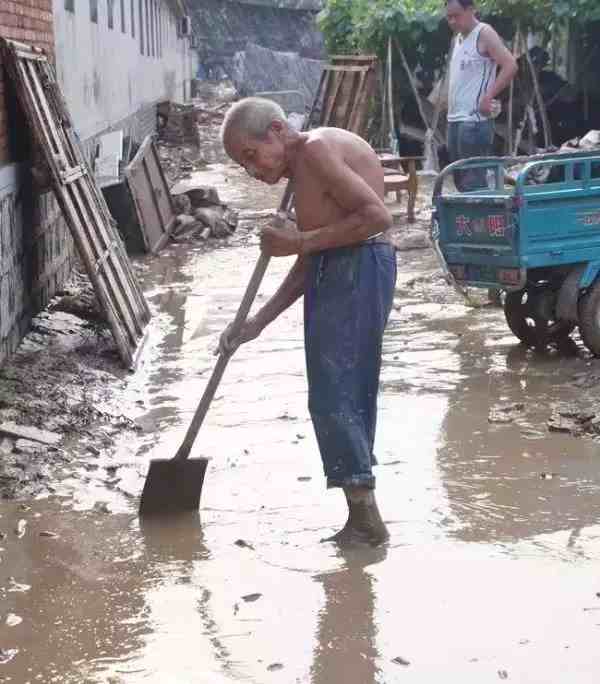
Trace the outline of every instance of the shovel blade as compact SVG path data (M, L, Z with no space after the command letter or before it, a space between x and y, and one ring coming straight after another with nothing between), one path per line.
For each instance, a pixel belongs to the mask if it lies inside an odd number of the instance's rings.
M208 462L207 458L194 458L185 460L163 459L153 459L150 464L140 502L139 511L140 516L180 513L188 511L198 510L203 482Z

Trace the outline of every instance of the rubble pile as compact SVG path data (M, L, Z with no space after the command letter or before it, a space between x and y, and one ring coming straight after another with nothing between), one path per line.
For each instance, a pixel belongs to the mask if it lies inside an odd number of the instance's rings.
M197 115L193 104L181 104L168 101L159 104L157 109L159 138L163 141L179 145L188 144L199 145L198 130L196 120Z
M238 214L221 202L217 191L214 187L179 182L171 190L174 205L178 213L176 225L171 236L174 241L179 242L192 239L225 238L234 232L238 224Z

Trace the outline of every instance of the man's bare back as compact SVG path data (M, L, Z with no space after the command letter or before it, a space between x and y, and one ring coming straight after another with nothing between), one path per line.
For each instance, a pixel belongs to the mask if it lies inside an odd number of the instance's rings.
M348 215L349 210L338 203L331 192L331 188L324 184L322 175L315 175L314 167L324 150L329 158L331 164L337 163L345 165L358 176L382 199L384 191L383 170L378 158L370 146L360 137L343 129L331 128L320 128L308 133L298 153L294 177L295 203L298 228L302 231L315 230L344 218ZM320 148L315 155L315 146Z

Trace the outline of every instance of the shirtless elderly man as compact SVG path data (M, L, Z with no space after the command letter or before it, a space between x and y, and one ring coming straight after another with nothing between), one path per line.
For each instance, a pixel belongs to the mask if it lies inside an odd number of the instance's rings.
M383 202L383 170L375 153L364 140L345 130L327 127L300 133L288 126L283 110L276 103L258 98L246 98L229 109L221 130L225 151L253 177L270 185L285 177L294 180L296 224L288 220L283 227L269 226L261 232L261 249L273 257L297 255L297 259L275 294L245 325L237 339L230 339L230 327L221 336L220 349L228 351L258 336L283 311L304 295L305 352L309 391L309 409L322 458L328 487L343 487L349 511L348 519L342 530L329 539L340 544L358 542L381 543L389 537L374 496L375 482L372 469L382 338L392 304L396 275L395 253L384 234L393 221Z

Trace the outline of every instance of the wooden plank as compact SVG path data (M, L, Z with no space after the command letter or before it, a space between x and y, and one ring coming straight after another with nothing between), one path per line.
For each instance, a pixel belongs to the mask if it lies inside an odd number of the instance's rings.
M158 159L158 154L151 136L148 136L132 161L125 170L125 178L136 209L137 216L145 247L149 252L156 253L166 242L175 222L175 215L166 178Z
M105 284L132 341L142 333L142 327L136 319L135 311L128 297L127 289L124 285L124 275L120 267L120 262L111 258L114 254L120 236L108 235L102 223L101 218L96 209L91 206L88 187L83 183L76 183L70 186L78 207L83 207L83 215L91 218L96 222L90 226L90 234L96 236L97 240L94 269L104 275Z
M18 425L11 421L0 423L0 433L16 439L24 439L52 446L59 444L62 438L60 434L46 430L41 429L31 426Z
M42 51L2 39L3 62L16 85L16 90L31 130L52 172L53 189L109 325L123 363L131 368L135 362L143 343L145 327L150 318L150 310L132 268L105 201L96 184L73 128L71 118L51 68Z
M323 67L332 72L345 73L363 73L368 72L371 68L371 66L349 66L329 64Z
M346 102L346 106L344 114L344 118L342 127L352 131L351 120L356 111L357 98L359 91L359 87L364 81L365 73L358 74L354 73L350 83L350 91Z

